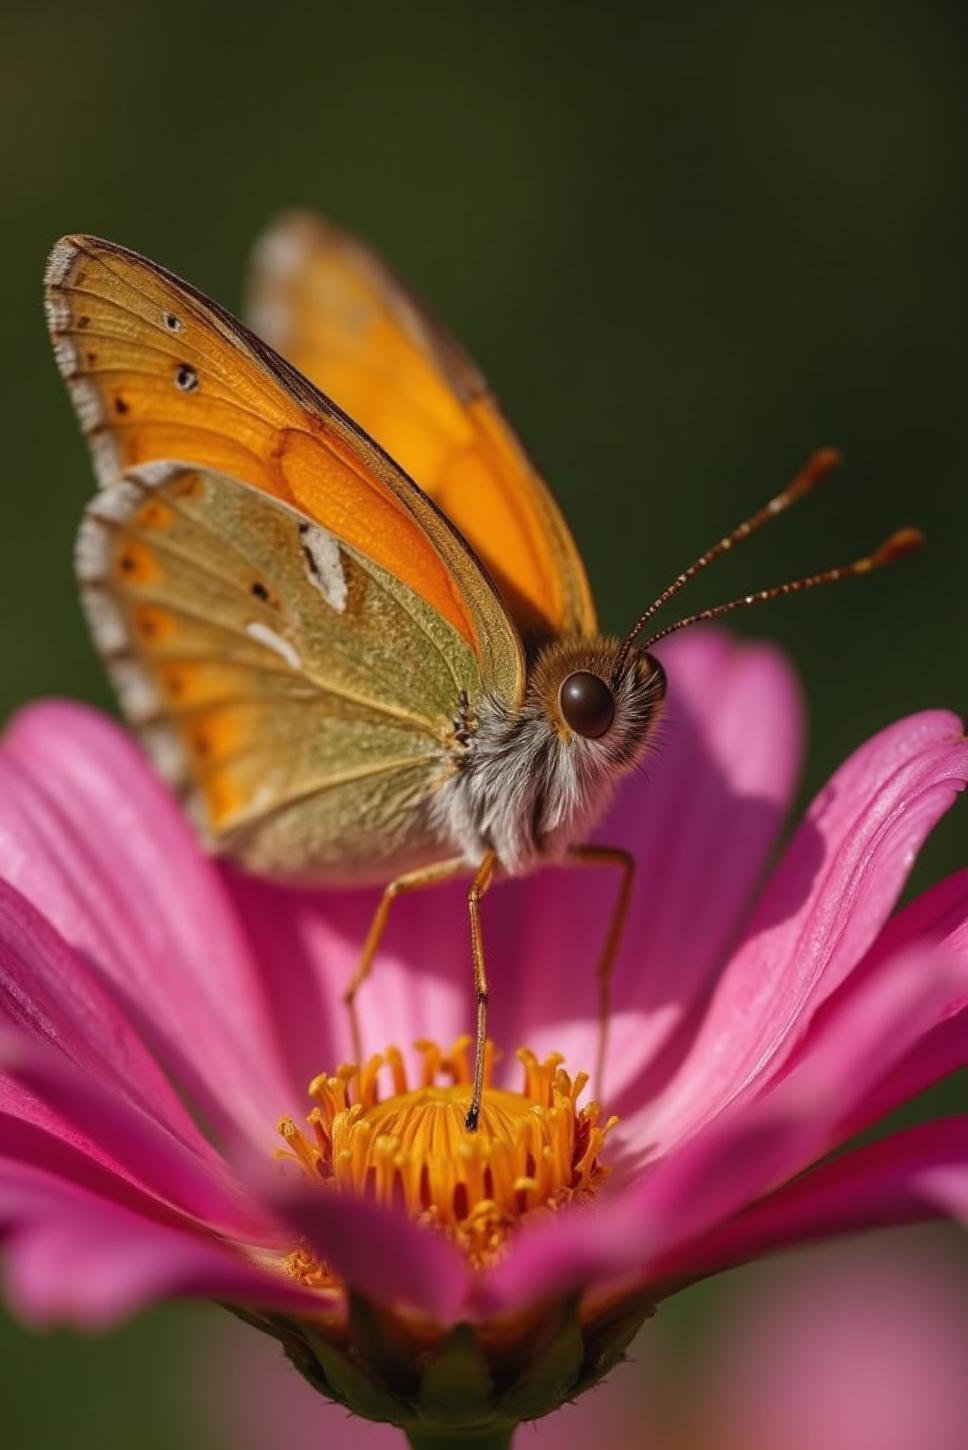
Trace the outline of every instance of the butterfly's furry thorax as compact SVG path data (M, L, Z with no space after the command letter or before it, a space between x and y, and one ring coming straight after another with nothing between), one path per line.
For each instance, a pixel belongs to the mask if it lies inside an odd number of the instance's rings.
M514 708L486 693L455 735L455 768L436 795L432 808L438 829L469 862L477 862L493 850L503 870L512 875L524 872L541 860L561 859L571 847L584 841L605 810L616 783L644 752L658 724L665 694L665 674L656 659L642 652L632 655L616 681L611 677L619 646L617 640L557 640L539 655L530 673L524 703ZM565 680L584 670L611 684L615 711L609 727L597 738L586 738L569 727L561 712L560 691Z

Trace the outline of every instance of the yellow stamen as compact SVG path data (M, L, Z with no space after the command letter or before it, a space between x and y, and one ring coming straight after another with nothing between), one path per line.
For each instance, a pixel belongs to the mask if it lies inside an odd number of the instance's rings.
M285 1143L276 1156L294 1161L322 1190L356 1194L388 1205L398 1203L416 1220L436 1226L456 1243L478 1267L501 1254L509 1234L531 1213L556 1209L571 1200L594 1194L609 1171L600 1161L602 1147L617 1118L600 1123L601 1109L594 1101L579 1109L576 1103L588 1080L586 1073L569 1076L558 1053L540 1061L528 1048L517 1051L525 1076L521 1092L491 1086L495 1052L487 1043L485 1082L487 1086L477 1132L469 1133L464 1124L471 1096L470 1038L461 1037L446 1054L434 1041L415 1044L421 1055L418 1086L411 1089L401 1052L392 1046L363 1065L343 1064L331 1075L321 1074L310 1083L309 1092L316 1104L307 1116L308 1133L285 1117L278 1126ZM287 1270L303 1282L321 1287L334 1281L310 1251L300 1248L286 1259ZM382 1081L392 1090L381 1097Z

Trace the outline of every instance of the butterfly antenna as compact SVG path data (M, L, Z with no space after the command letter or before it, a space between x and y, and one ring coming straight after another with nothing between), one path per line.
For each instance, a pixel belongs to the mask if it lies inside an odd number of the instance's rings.
M842 462L842 456L837 449L824 448L815 452L787 487L703 554L668 586L638 619L621 644L612 676L619 677L634 642L649 620L691 580L711 563L812 491ZM871 571L921 546L924 537L915 529L904 529L894 534L873 553L852 563L751 594L688 617L650 637L645 648L679 629L781 596Z
M904 528L895 532L871 553L851 563L770 587L699 612L653 634L646 642L644 648L649 649L658 641L693 624L721 617L739 610L822 585L869 573L920 549L924 542L924 535L915 528Z

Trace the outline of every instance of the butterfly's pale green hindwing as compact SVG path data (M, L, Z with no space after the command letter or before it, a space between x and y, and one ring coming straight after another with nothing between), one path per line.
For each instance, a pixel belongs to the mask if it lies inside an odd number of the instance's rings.
M141 732L160 767L189 801L195 819L209 840L253 869L295 879L382 880L448 852L430 808L433 795L460 764L460 708L476 713L484 687L477 659L463 638L408 587L307 518L239 483L207 470L156 463L132 471L91 501L79 536L77 566L90 623L131 723Z

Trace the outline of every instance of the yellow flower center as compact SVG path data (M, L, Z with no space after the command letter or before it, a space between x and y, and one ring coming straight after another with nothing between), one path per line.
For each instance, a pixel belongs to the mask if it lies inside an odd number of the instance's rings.
M308 1132L286 1117L278 1125L286 1145L276 1156L295 1160L321 1189L368 1197L384 1204L400 1203L416 1220L436 1226L458 1244L477 1267L496 1258L510 1232L528 1216L594 1193L609 1171L600 1161L601 1148L616 1118L600 1123L601 1109L594 1101L579 1109L576 1103L589 1080L584 1072L570 1077L557 1053L540 1062L528 1048L517 1052L524 1073L520 1092L491 1086L494 1051L488 1043L483 1107L477 1132L468 1132L465 1121L471 1094L470 1037L461 1037L446 1055L433 1041L415 1044L422 1055L419 1084L411 1087L400 1051L393 1046L364 1065L346 1064L313 1080L308 1093L317 1103L307 1116ZM333 1283L324 1266L307 1250L298 1250L287 1259L288 1271L304 1282L321 1286ZM393 1090L384 1097L379 1089L385 1082Z

